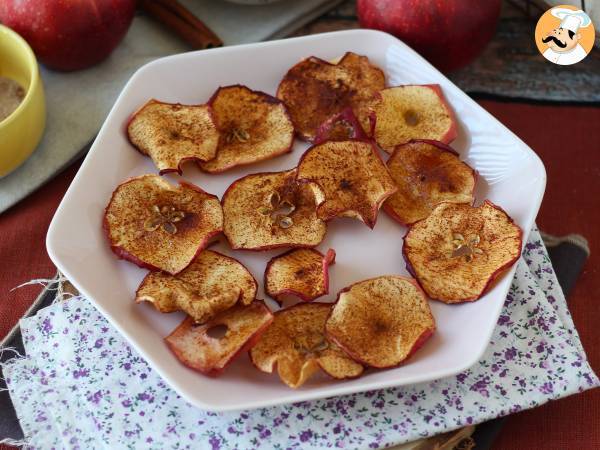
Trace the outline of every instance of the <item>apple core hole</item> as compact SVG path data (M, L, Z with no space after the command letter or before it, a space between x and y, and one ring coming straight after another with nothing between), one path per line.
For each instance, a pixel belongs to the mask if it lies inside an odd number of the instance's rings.
M403 113L403 117L406 124L410 126L416 126L419 122L420 120L419 116L416 111L412 110L408 110Z
M215 339L222 339L226 334L228 330L228 326L224 324L218 324L209 328L207 331L207 335L212 338Z

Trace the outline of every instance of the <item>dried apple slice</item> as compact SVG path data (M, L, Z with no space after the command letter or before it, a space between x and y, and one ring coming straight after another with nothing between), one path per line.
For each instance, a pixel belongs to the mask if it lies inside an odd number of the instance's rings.
M427 217L436 205L442 202L467 203L473 204L473 195L476 179L476 172L469 166L460 160L457 153L450 147L438 141L416 140L397 147L386 163L392 177L398 187L398 191L388 198L382 207L393 218L402 224L409 225Z
M163 313L183 311L193 318L196 323L202 323L212 318L217 314L229 308L238 302L245 305L249 304L255 299L257 288L256 280L245 267L235 259L217 252L206 250L201 252L191 264L176 275L170 275L163 272L151 272L144 279L136 291L136 303L146 301L152 303L157 310Z
M437 140L447 144L457 137L456 122L452 111L445 100L439 85L407 85L388 88L383 90L379 94L379 98L372 106L375 116L374 138L379 146L388 153L392 152L395 146L406 143L414 139L424 139Z
M239 85L220 87L209 101L221 136L215 159L199 164L203 170L212 173L222 172L239 165L246 165L272 158L292 150L294 135L294 128L284 105L280 100L265 93L252 90L245 86Z
M219 139L219 132L208 105L187 105L166 103L152 99L133 114L127 125L127 133L129 141L143 154L150 156L161 174L172 172L182 173L182 166L185 161L192 161L200 162L211 160L216 156Z
M317 214L322 220L328 220L338 216L354 217L362 221L372 229L375 225L379 208L384 201L397 190L392 178L373 145L364 141L353 140L349 141L329 141L313 146L302 156L298 165L298 181L316 184L325 200L318 205Z
M176 274L188 266L199 252L206 247L210 239L222 231L223 215L218 198L189 183L180 182L179 186L173 186L157 175L143 175L128 180L118 186L114 192L105 210L103 225L113 252L119 257L151 270L162 270L171 274Z
M329 266L335 263L335 253L334 249L329 249L325 255L314 249L295 249L270 259L265 272L265 292L280 303L284 295L294 295L305 301L311 301L329 293Z
M342 112L345 108L352 108L364 130L369 133L371 127L369 118L371 113L369 106L378 92L385 87L385 78L382 70L371 64L367 57L348 52L336 65L313 56L301 61L290 69L279 84L277 95L287 106L298 135L303 139L310 141L315 139L319 126L332 116Z
M354 97L351 103L352 109L362 126L364 131L368 136L372 135L374 123L374 115L371 106L376 99L379 91L385 88L385 74L380 68L374 65L369 61L368 57L359 55L352 52L347 52L338 63L338 65L350 71L355 73L357 78L356 83L358 92L354 93Z
M293 388L297 388L321 368L326 373L336 379L354 378L360 376L363 371L363 366L350 358L336 345L327 339L324 332L326 322L333 305L315 302L298 304L275 313L273 322L250 352L250 356L254 365L263 372L272 373L276 364L279 376L284 383Z
M429 297L447 303L457 303L477 300L484 294L498 276L517 261L521 253L522 239L522 231L501 208L486 200L480 207L474 207L467 204L443 203L437 206L427 218L416 223L410 228L404 239L403 253L407 263L407 268L415 277Z
M344 111L331 117L320 125L313 143L317 144L330 140L341 141L355 139L364 140L368 138L351 108L346 108Z
M197 325L191 317L186 318L165 340L169 348L183 364L206 375L213 376L219 375L229 363L233 361L236 356L248 350L254 346L273 320L273 315L262 301L255 301L248 305L236 305L218 315L208 322L202 325Z
M250 174L232 183L223 196L222 200L224 215L224 233L233 249L262 250L283 247L314 247L322 241L326 232L326 224L316 216L316 206L319 202L312 186L296 182L296 169L280 172Z
M355 360L372 367L385 368L397 366L419 349L437 328L425 295L413 279L399 276L381 276L356 283L340 291L338 298L326 323L326 332L328 337L339 345L349 355Z

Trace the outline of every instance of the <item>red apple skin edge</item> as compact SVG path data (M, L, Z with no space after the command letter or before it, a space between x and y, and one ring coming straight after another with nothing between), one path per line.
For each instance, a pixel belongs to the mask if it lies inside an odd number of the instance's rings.
M161 271L161 269L143 260L132 254L120 246L114 245L110 239L110 233L107 218L107 212L114 198L114 191L110 200L104 211L102 223L102 228L107 239L114 254L120 259L126 260L140 267L153 271ZM178 274L191 264L200 253L203 250L211 244L211 240L223 232L221 228L212 232L200 243L196 252L185 267L178 271L173 273L169 272L172 276ZM208 193L197 186L187 182L182 181L179 184L204 194L208 195L213 198L218 200L217 196ZM133 181L137 178L135 176L121 184Z
M265 372L255 363L251 356L250 351L248 355L252 365L261 372L272 374L278 361L273 362L271 366L269 371ZM337 380L346 379L352 379L359 378L362 374L362 373L356 376L351 376L342 378L338 378L334 377L324 369L321 364L317 363L321 369L325 374L333 379L339 379ZM287 308L281 309L272 314L275 316L285 311L289 311L291 309L300 307L307 303L298 303L294 305ZM330 303L314 302L310 305L320 305L324 307L332 308L334 304ZM339 347L344 351L342 347Z
M268 295L280 305L283 304L282 296L287 295L292 295L298 297L304 302L310 302L329 293L329 266L334 265L336 255L335 250L331 249L328 250L325 255L321 254L318 250L310 248L309 250L318 254L322 259L322 270L324 281L324 290L315 296L309 296L302 292L292 289L284 289L273 292L267 291L267 278L274 261L289 254L298 249L292 249L280 255L276 256L269 261L266 268L264 276L264 284L267 295Z
M372 229L375 227L377 220L379 210L387 198L394 194L398 190L395 186L393 189L383 193L375 203L370 214L370 217L364 217L360 212L352 210L350 208L343 210L337 212L336 216L330 218L325 220L326 222L340 216L344 213L349 211L357 213L363 223ZM384 161L371 139L350 139L353 141L360 141L369 144L374 154L387 170L387 167ZM315 144L306 150L304 154L300 158L297 167L299 167L308 153L315 147L322 144ZM308 179L297 178L297 181L301 183L313 183L319 186L319 184ZM325 202L325 200L318 205L317 206L317 212L320 206Z
M160 101L153 98L141 106L133 113L130 116L125 123L124 132L130 145L134 147L138 152L147 157L150 156L144 152L133 143L130 137L129 130L130 124L144 107L151 103L170 104L170 103ZM158 171L160 176L170 173L178 173L181 177L183 174L183 165L189 162L191 162L198 165L205 160L195 157L185 157L181 158L176 168L168 168ZM211 118L212 122L216 125L212 108L210 105L206 105L208 108L208 112ZM203 104L185 104L177 103L177 105L188 106L203 106Z
M433 300L439 301L451 305L459 305L466 302L473 302L480 299L494 284L497 279L509 268L519 260L523 246L523 230L518 226L519 232L520 250L518 255L514 258L498 268L495 272L491 274L482 290L477 295L464 299L460 302L446 303L443 299L432 297L426 293L427 297ZM406 252L406 245L403 243L402 250L402 255L405 262L407 272L416 279L415 281L421 289L425 292L424 288L419 281L415 270L410 261ZM505 213L514 224L514 220L506 213L504 209L488 200L483 201L496 209ZM403 237L403 242L410 231L410 227ZM418 220L415 224L419 222Z
M302 63L306 59L311 58L310 56L304 59L303 59L290 68L283 77L280 82L277 89L276 94L276 98L280 99L280 95L281 85L284 79L288 78L289 74L297 65ZM312 143L312 139L310 137L303 134L298 130L296 128L294 124L296 138L297 137L301 140L307 142ZM332 66L337 65L322 59L315 56L311 57L323 64ZM346 56L347 52L343 55Z
M361 27L379 30L393 34L419 53L440 70L446 72L458 69L468 64L480 54L494 35L500 14L501 0L488 0L475 2L468 0L357 0L357 13Z
M255 289L255 293L258 289L258 284L256 280L252 274L244 264L234 258L216 251L212 251L222 257L228 259L236 263L241 265L248 273L252 279ZM136 303L141 303L145 301L140 299L139 298L139 291L141 287L146 280L151 274L151 272L145 276L140 284L136 290L135 295L136 299L135 300ZM193 262L200 254L200 253L218 242L218 240L214 241L211 241L198 252L196 254L192 260ZM244 296L244 291L240 290L238 301ZM155 268L151 271L156 271L160 269ZM144 262L136 258L139 261L143 264L145 264ZM215 236L211 236L210 239Z
M340 64L351 52L346 52L338 62L334 63L322 59L315 56L310 56L306 58L312 58L317 61L326 65L333 66ZM280 100L280 90L282 81L288 77L290 72L299 64L305 60L303 59L290 68L286 73L280 82L277 89L276 96ZM316 142L308 136L302 134L299 130L295 130L295 133L298 138L299 139L316 145ZM369 117L371 124L371 135L374 128L373 118ZM382 74L383 74L383 70L379 69ZM322 123L319 128L323 126Z
M111 244L109 245L114 254L119 258L130 262L142 268L155 272L163 270L147 262L142 260L121 247ZM182 271L190 265L202 251L210 245L212 239L220 234L222 231L215 231L206 237L200 244L196 252L185 267L176 272L164 272L172 275L176 275ZM108 227L106 220L103 220L103 229L108 239L109 234Z
M437 84L429 84L431 85L426 85L434 91L437 95L444 106L447 112L451 119L451 126L441 138L440 141L445 144L448 144L455 140L458 135L457 124L457 120L453 110L450 106L443 93L441 87Z
M207 103L207 104L211 109L211 114L218 128L219 128L213 112L212 106L221 89L233 87L240 87L258 95L264 96L267 102L274 105L283 104L285 115L293 126L292 120L286 105L280 99L273 96L262 91L253 90L244 85L236 84L235 85L221 86L215 91ZM289 145L281 148L281 150L264 158L256 159L250 162L244 163L234 163L216 170L207 170L201 167L201 165L198 166L200 170L206 173L217 174L222 173L235 167L248 165L271 159L284 154L292 152L296 132L295 127L293 133L291 133Z
M327 338L334 342L339 347L352 359L366 368L369 367L377 369L389 369L396 368L408 362L408 361L429 339L435 332L436 328L432 329L427 329L417 338L406 357L401 361L396 364L387 366L385 365L378 366L369 364L361 359L340 342L331 334L327 333Z
M274 320L274 316L262 300L254 300L257 302L261 303L263 308L270 315L269 320L265 323L253 333L242 347L241 347L227 359L223 367L204 370L197 366L194 366L190 364L186 364L175 347L167 340L170 335L163 339L169 348L176 356L179 362L188 367L207 376L214 378L220 376L228 365L236 359L239 355L249 351L257 344L260 338ZM176 329L171 334L178 330Z
M442 150L446 151L459 157L459 153L447 144L439 141L427 139L414 139L405 144L401 144L396 146L389 159L393 158L399 147L410 144L417 143L424 143L432 145ZM395 212L392 207L385 203L383 206L384 211L394 220L400 224L407 227L411 226L416 222L409 223L405 223ZM467 165L470 169L474 180L473 187L471 194L473 201L470 206L473 206L475 200L474 193L476 187L478 176L478 171Z
M406 357L396 364L387 366L384 365L380 366L372 365L364 361L352 352L327 330L327 324L326 327L326 336L345 352L350 358L366 367L370 367L378 369L386 369L399 367L407 362L411 356L415 354L428 340L435 333L437 326L435 323L435 318L433 318L434 322L433 328L426 329L421 334L414 342ZM336 300L332 305L333 306L328 318L333 314L333 309L339 300L341 295L342 294L350 290L355 283L341 290L338 294ZM414 279L406 277L402 277L415 286L426 299L427 297L420 285Z
M313 248L317 246L322 242L326 235L323 235L322 239L317 243L313 245L299 244L289 244L285 243L261 246L257 247L245 248L241 248L233 244L227 235L224 234L232 250L236 250L248 252L253 251L266 251L284 248L298 249L299 248ZM233 182L227 189L223 195L221 199L221 204L223 208L226 198L230 193L234 185L248 177L253 176L260 174L268 175L273 174L277 174L281 172L260 172L247 175Z
M109 55L124 37L134 17L136 0L2 0L0 4L0 22L20 34L30 45L41 62L48 67L55 70L68 71L83 69L99 63Z

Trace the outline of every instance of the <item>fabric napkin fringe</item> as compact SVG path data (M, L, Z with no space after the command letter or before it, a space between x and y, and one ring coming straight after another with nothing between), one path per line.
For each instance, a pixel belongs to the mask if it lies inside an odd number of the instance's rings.
M68 299L82 296L65 291L64 284L69 281L62 273L57 272L56 276L51 279L46 278L32 279L13 288L9 291L12 292L26 286L39 285L43 287L42 293L24 314L24 317L28 317L42 295L48 291L56 292L52 304L61 302ZM0 343L0 368L3 368L7 363L11 363L15 360L22 359L26 359L27 356L20 353L16 347L8 347L3 344L9 340L13 333L19 325L16 325ZM12 352L15 356L5 361L4 357L4 352ZM0 388L0 392L8 391L8 388ZM0 380L5 381L4 377L0 377ZM2 440L0 443L4 443Z
M33 279L27 282L21 284L11 289L10 293L25 286L39 285L43 287L42 291L25 312L22 317L25 318L32 316L34 312L38 309L40 304L49 292L56 292L50 304L53 304L74 297L74 294L65 290L65 286L71 286L67 278L61 273L58 271L54 278L50 279L45 278ZM20 325L16 324L0 342L0 351L9 348L5 345L12 340L14 335L18 330Z
M43 292L48 291L55 291L56 293L55 297L52 303L55 303L63 301L78 295L67 291L64 286L70 285L69 281L61 272L57 272L54 278L49 279L47 278L32 279L13 288L9 291L12 292L26 286L40 285L44 288Z
M11 438L7 438L0 440L0 444L10 445L12 446L26 448L30 446L30 442L25 439L20 440L16 440Z
M13 347L6 347L2 346L0 349L0 361L4 361L4 356L5 352L15 355L4 362L0 362L0 369L3 371L6 364L11 363L18 360L26 360L26 355L21 354L17 348ZM0 444L10 445L12 446L26 448L30 447L30 441L25 437L22 439L18 440L10 438L5 438L0 440ZM4 392L8 391L10 395L10 390L6 387L0 387L0 392ZM5 377L0 377L3 386L7 385Z
M13 288L9 291L11 292L26 286L40 285L44 288L41 294L32 304L25 313L23 317L28 317L33 312L45 293L49 291L56 292L52 304L76 297L73 293L66 291L64 287L68 280L62 273L58 272L54 278L46 278L32 279ZM27 356L21 353L17 348L5 346L4 343L9 341L18 328L18 323L0 343L0 368L3 374L5 367L18 361L26 360ZM0 440L0 444L9 445L24 448L32 448L31 443L31 439L26 436L22 439L5 438ZM14 354L8 359L3 358L5 352ZM8 391L10 395L10 389L6 387L2 387L0 392ZM5 377L0 377L4 386L7 385Z
M13 347L0 347L0 369L2 369L8 364L12 364L12 362L18 360L26 359L26 355L21 354L17 348ZM6 360L5 361L3 357L5 352L13 353L14 356ZM10 390L7 387L0 387L0 392L5 392ZM5 383L3 384L6 386L6 382L5 378L1 377L0 376L0 380Z

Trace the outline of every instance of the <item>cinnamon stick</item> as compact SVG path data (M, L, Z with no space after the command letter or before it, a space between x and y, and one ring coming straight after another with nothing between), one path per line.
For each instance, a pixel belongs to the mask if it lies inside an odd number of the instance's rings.
M223 46L222 40L198 18L176 0L140 0L139 5L146 13L178 35L195 49L204 49Z

